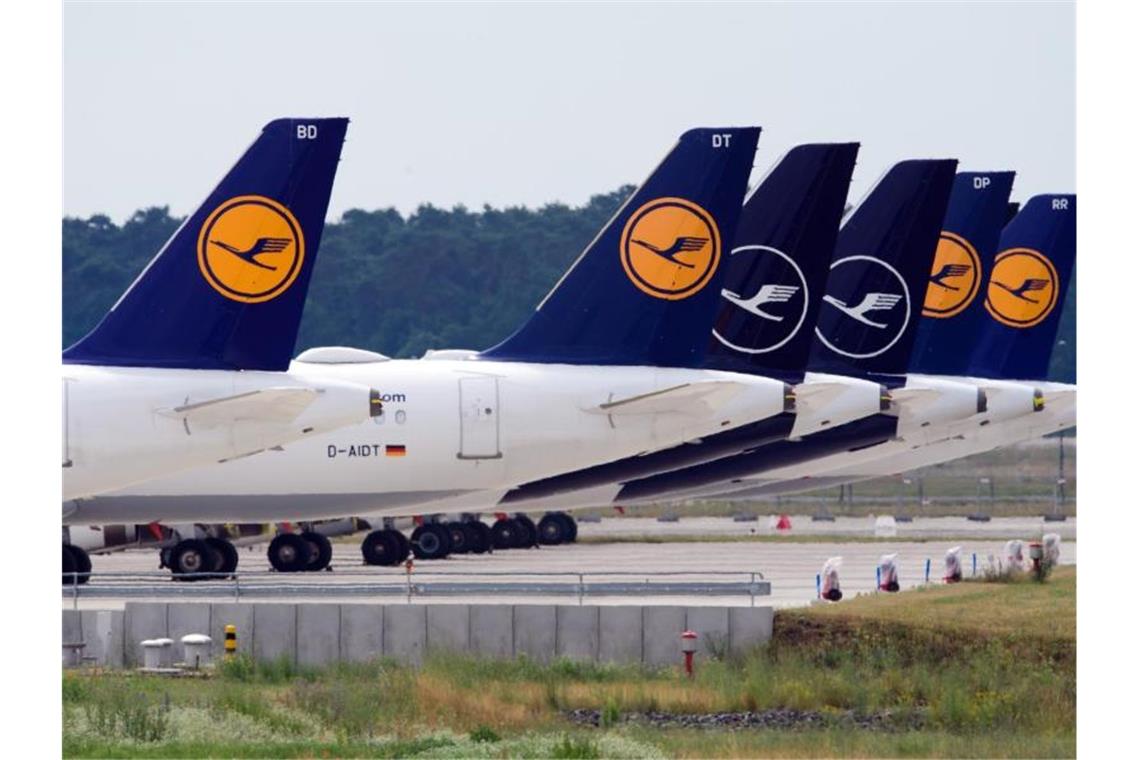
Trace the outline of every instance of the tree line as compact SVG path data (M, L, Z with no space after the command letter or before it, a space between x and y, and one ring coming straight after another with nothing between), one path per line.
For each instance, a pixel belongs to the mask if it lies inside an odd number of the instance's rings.
M298 351L318 345L345 345L371 349L395 357L415 357L432 348L487 348L501 341L517 328L634 188L629 186L595 196L579 208L554 203L537 208L514 207L473 211L461 206L447 210L424 204L406 217L394 209L346 211L339 220L326 224L298 341ZM69 345L91 330L182 221L163 206L138 211L119 226L105 215L63 219L63 346ZM1053 380L1073 382L1076 374L1075 285L1070 288L1051 369Z

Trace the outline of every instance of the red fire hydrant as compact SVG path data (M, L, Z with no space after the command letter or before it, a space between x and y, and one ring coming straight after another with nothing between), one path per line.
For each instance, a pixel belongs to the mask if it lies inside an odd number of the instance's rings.
M681 635L681 649L684 655L685 667L685 671L689 678L693 678L693 657L697 647L698 634L691 630L684 630Z

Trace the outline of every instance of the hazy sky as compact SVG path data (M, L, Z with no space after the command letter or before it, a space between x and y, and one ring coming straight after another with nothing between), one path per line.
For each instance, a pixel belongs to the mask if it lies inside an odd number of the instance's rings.
M169 205L177 215L191 212L270 118L345 115L352 118L329 213L333 219L350 207L412 209L425 201L444 206L579 204L594 193L641 181L684 129L694 126L762 125L755 178L789 147L808 141L857 140L863 143L851 196L854 201L891 162L908 157L958 157L966 170L1016 169L1015 197L1075 190L1075 12L1072 3L913 3L530 5L311 3L67 3L65 7L65 213L72 215L107 213L119 221L141 206Z

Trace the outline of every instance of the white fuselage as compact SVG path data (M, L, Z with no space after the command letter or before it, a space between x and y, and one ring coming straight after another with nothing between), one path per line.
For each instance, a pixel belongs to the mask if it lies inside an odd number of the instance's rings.
M731 483L712 485L677 493L678 498L705 498L723 495L730 499L735 492L748 490L767 483L821 476L837 468L877 460L885 446L891 452L908 449L910 441L945 430L949 426L964 424L977 415L979 400L978 386L967 378L907 375L904 387L892 391L892 413L898 416L896 439L874 446L817 457L791 465L757 471L755 476L735 480ZM1033 388L1026 391L1027 409L1031 408ZM804 441L805 446L812 446L810 438Z
M800 465L764 473L762 477L740 484L724 495L731 497L769 483L802 481L800 490L812 490L814 478L826 478L825 485L896 474L961 458L1069 428L1076 424L1075 413L1076 387L1072 385L1034 381L1012 381L954 377L953 381L971 383L986 391L988 406L986 412L946 424L921 428L895 440L861 450L822 458Z
M565 365L446 359L392 360L351 363L292 363L289 373L301 377L311 374L369 385L379 390L386 411L372 420L260 455L150 482L97 499L74 502L65 523L316 519L352 515L419 513L419 505L446 503L449 511L467 511L518 484L675 445L780 413L784 407L784 384L767 378L708 370L642 367ZM692 388L715 388L710 394L692 393Z
M369 388L352 383L272 372L107 367L73 364L63 366L63 498L65 502L115 490L150 479L246 455L369 418ZM194 405L209 405L219 399L235 399L237 419L208 419L209 412ZM257 407L259 392L277 392L274 401ZM301 397L281 400L282 392Z

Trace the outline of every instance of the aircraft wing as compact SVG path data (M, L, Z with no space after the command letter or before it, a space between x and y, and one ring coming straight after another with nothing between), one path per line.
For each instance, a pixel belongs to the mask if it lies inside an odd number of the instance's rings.
M293 421L311 404L315 401L320 391L314 388L281 387L262 389L160 410L159 414L177 419L181 419L193 425L207 428L228 425L240 422L253 422L287 424Z
M744 389L743 384L725 380L710 380L701 382L687 383L643 394L614 399L587 410L592 412L610 415L631 415L673 413L696 413L705 414L714 410L726 403Z

